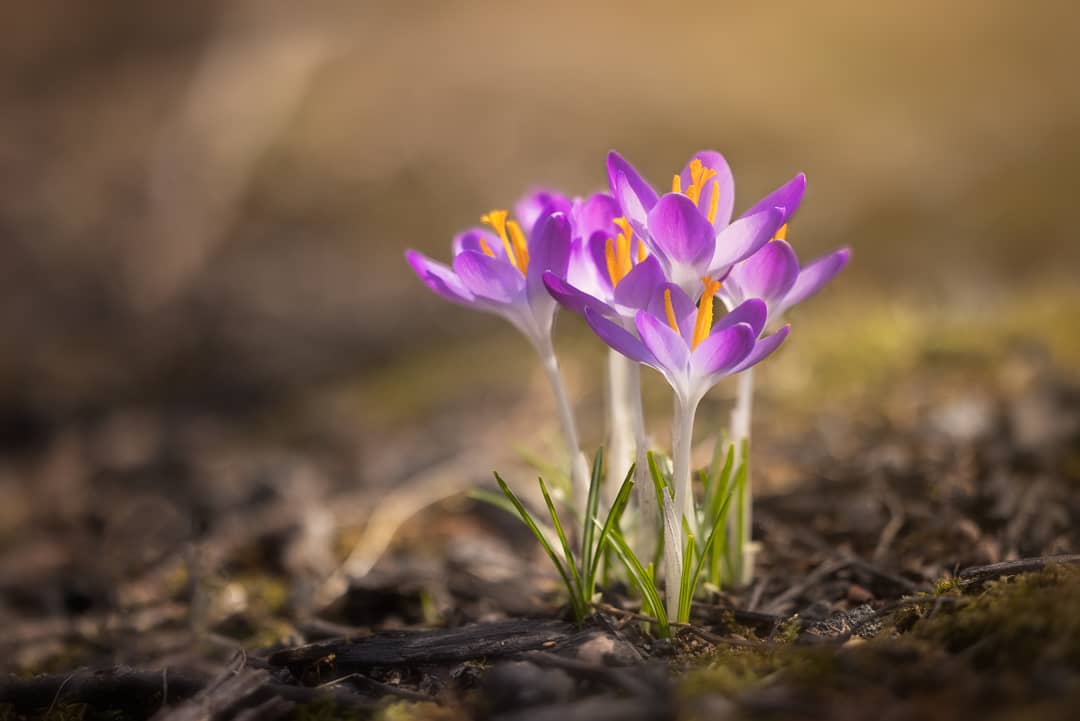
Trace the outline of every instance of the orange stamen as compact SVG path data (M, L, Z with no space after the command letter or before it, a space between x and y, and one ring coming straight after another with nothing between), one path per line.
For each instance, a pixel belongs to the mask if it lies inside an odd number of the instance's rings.
M479 244L481 249L484 254L490 257L496 257L494 252L487 243L483 237L479 237Z
M777 231L774 239L786 240L787 232L788 228L788 224L784 223Z
M705 290L698 307L691 346L694 350L702 341L710 335L713 321L713 301L715 295L721 287L721 282L706 278L702 280L705 285Z
M617 285L618 281L622 279L618 277L618 266L616 256L614 239L608 238L605 245L605 255L608 273L611 280L613 288Z
M644 261L648 256L647 249L643 241L642 242L639 238L637 248L637 262L640 263Z
M718 211L719 191L719 180L714 180L712 184L712 189L707 217L710 223L714 223Z
M507 222L507 229L511 242L514 247L517 260L517 266L523 275L528 267L529 257L527 241L523 232L519 224L512 220Z
M508 235L506 227L508 211L504 210L493 210L481 217L481 222L490 226L497 234L503 243L507 257L513 266L519 270L523 270L518 266L516 257Z
M608 237L605 248L605 256L609 276L614 287L633 269L634 263L631 253L633 234L632 228L624 216L613 221L621 231L614 240ZM639 244L638 257L639 261L644 258L644 249Z
M672 301L671 291L670 288L664 290L664 296L665 308L668 324L678 335L680 332Z
M681 177L678 175L674 175L672 183L672 193L682 193L681 181Z

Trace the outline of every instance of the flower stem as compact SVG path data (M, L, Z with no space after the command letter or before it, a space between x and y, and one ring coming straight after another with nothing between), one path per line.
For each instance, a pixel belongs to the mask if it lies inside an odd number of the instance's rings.
M587 462L580 448L575 420L562 380L557 359L551 346L540 346L540 353L543 367L551 385L557 408L560 424L571 463L571 480L574 511L582 524L588 521L584 518L588 497L589 474Z
M608 447L605 457L606 464L605 491L604 497L609 508L634 458L634 438L632 398L631 393L637 389L631 389L631 376L639 365L613 349L609 349L608 358L608 404L609 438Z
M731 437L735 450L735 464L737 468L740 462L746 463L746 484L735 514L730 517L729 528L729 535L735 554L735 584L741 586L749 585L753 579L756 549L751 540L752 514L752 490L749 457L741 458L744 440L749 448L754 383L752 367L737 375L736 401L731 418Z
M672 431L673 461L673 475L672 479L675 495L675 506L680 516L684 517L692 533L696 531L696 517L694 506L691 472L691 454L692 434L697 405L696 401L683 399L676 395Z
M645 427L643 403L641 391L641 365L632 363L627 379L626 390L631 410L632 424L635 447L635 458L634 499L638 513L637 526L635 536L635 550L639 558L650 559L654 557L657 548L658 516L657 498L649 475L647 455L649 449Z

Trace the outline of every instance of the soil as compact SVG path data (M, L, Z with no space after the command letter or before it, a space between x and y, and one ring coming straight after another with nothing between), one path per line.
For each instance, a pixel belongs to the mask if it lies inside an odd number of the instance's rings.
M609 585L594 617L579 629L571 622L554 573L517 519L459 493L475 483L476 463L431 442L462 433L454 422L423 440L408 434L384 442L410 460L398 467L411 483L357 488L351 483L350 444L289 402L239 419L219 411L108 409L62 424L16 412L4 419L5 473L34 482L5 485L0 655L10 675L0 681L0 715L5 719L485 718L500 719L827 718L1069 718L1080 697L1080 444L1080 386L1040 345L1012 340L993 356L932 348L867 391L800 408L763 392L755 448L755 537L763 544L756 579L747 589L711 589L694 604L691 622L670 641L656 638L622 585ZM468 415L476 429L487 423L482 406Z

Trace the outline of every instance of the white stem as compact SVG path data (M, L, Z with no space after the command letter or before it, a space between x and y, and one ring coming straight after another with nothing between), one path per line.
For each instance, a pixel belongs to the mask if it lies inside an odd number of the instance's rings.
M626 391L630 402L635 450L635 477L634 498L638 514L635 538L635 549L638 556L646 562L654 556L657 547L658 511L656 495L648 467L647 454L649 449L645 426L643 404L641 390L641 366L635 362L631 367L627 380Z
M672 481L675 493L675 507L686 520L692 533L696 530L696 518L692 488L691 463L692 434L697 405L697 400L685 400L676 396L672 427L673 471Z
M731 415L731 435L735 450L735 462L736 468L741 461L746 463L746 482L743 503L738 506L737 513L730 516L729 529L729 537L737 549L741 549L741 557L737 559L735 583L743 587L753 581L756 548L752 543L752 490L750 468L750 457L742 458L742 442L750 440L754 382L753 377L753 367L737 375L736 402ZM736 537L740 524L742 528L742 537Z
M571 478L574 510L579 520L583 523L588 496L589 475L588 465L584 455L581 451L574 416L562 380L557 360L552 347L548 344L539 348L543 367L552 387L565 444L571 460Z
M606 474L604 488L608 508L612 504L619 489L634 458L634 445L633 411L630 390L631 377L639 365L611 348L608 359L608 405L609 437L608 448L605 454Z
M663 514L664 526L665 603L668 620L673 623L678 621L679 591L681 587L681 577L683 562L683 543L681 527L677 517L676 506L665 490Z

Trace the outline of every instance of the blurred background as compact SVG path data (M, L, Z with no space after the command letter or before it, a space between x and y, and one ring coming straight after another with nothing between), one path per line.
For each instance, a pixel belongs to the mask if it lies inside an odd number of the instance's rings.
M764 434L784 425L768 408L816 407L823 393L871 389L897 369L916 368L941 344L1005 363L1016 342L1071 370L1077 359L1075 169L1080 161L1079 9L1071 2L862 2L504 3L199 0L181 3L43 0L0 8L0 516L8 586L73 563L72 537L143 538L114 543L117 555L149 553L212 523L215 510L251 502L236 477L253 478L285 498L314 499L320 489L396 488L427 468L429 488L473 484L498 463L508 433L550 420L549 402L528 347L503 322L444 304L421 286L402 259L408 246L445 259L452 235L539 182L579 195L603 188L605 151L616 147L660 186L699 148L724 152L737 176L737 212L798 171L807 172L810 190L788 237L806 260L842 244L854 247L854 262L828 290L795 314L793 342L765 373ZM559 342L591 446L601 441L602 353L574 318L562 319ZM724 389L708 418L723 418ZM510 440L543 449L527 432Z

